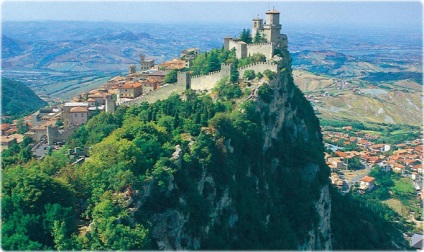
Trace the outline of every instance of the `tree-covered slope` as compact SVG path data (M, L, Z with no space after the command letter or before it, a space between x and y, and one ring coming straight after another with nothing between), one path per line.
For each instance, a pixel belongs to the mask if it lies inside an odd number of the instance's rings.
M20 82L8 79L3 77L1 80L1 97L2 115L18 116L27 113L32 112L42 107L47 105L47 103L41 99L29 88L24 84Z

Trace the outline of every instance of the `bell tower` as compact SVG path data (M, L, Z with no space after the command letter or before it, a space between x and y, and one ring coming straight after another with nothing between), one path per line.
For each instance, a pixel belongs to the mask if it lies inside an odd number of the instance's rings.
M253 39L255 37L257 32L261 33L263 29L263 19L262 19L258 17L253 19L252 20L252 31L251 35Z

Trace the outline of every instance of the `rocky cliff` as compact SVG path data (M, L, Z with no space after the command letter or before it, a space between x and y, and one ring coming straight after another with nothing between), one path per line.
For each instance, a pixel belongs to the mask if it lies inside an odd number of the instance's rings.
M160 249L314 249L327 250L332 248L331 225L330 227L331 202L329 193L328 170L324 163L322 140L318 121L313 112L312 108L294 84L291 74L290 56L287 50L280 64L282 71L273 79L259 87L254 95L239 108L239 116L215 116L197 137L189 136L185 145L176 147L173 158L177 171L167 179L166 185L159 189L153 179L145 188L141 197L142 205L141 209L153 209L155 204L153 197L163 197L162 201L174 202L166 207L145 213L152 227L152 236ZM202 153L205 148L211 153L206 157ZM159 190L160 194L150 193Z

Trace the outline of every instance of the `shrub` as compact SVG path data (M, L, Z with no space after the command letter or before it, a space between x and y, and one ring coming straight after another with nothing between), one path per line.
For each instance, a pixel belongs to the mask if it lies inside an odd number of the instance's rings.
M269 85L267 84L262 84L258 89L258 96L265 102L269 104L273 96L273 91Z
M246 70L243 75L243 77L247 79L247 80L251 80L255 78L255 71L253 70Z

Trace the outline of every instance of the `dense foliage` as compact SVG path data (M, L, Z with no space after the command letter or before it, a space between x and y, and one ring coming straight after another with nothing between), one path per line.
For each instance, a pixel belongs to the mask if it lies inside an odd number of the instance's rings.
M2 115L15 116L13 117L21 116L27 114L47 105L47 103L41 99L29 88L24 84L20 82L12 80L2 77L1 82L1 86L2 92L1 97Z

